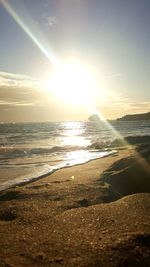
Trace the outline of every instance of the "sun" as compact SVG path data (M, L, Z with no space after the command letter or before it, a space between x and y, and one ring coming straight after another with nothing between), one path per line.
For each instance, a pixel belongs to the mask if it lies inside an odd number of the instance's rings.
M87 67L77 63L70 63L66 64L63 64L57 67L54 71L51 77L48 82L48 87L57 98L58 99L66 103L68 103L76 105L80 105L87 104L92 101L93 95L94 97L95 85L95 81L91 73Z

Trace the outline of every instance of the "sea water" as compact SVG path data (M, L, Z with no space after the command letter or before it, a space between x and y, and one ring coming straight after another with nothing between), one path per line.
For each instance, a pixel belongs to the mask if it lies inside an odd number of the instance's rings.
M139 121L129 122L125 121L99 122L83 122L77 121L75 122L65 122L27 123L8 123L10 124L0 123L0 190L3 190L9 187L36 179L53 172L61 168L84 163L91 160L114 154L116 151L109 148L113 140L131 135L150 135L150 121Z

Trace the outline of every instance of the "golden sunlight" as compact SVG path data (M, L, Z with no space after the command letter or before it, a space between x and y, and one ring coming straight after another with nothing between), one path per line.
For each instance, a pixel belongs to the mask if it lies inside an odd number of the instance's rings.
M47 84L47 88L52 91L55 96L60 100L67 103L67 104L76 105L87 105L92 102L96 89L95 81L90 72L86 67L76 63L71 63L69 64L64 64L57 67L49 80Z

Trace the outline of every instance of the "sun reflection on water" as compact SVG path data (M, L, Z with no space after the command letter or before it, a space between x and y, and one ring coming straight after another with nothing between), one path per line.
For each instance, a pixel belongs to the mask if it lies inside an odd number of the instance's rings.
M77 136L73 135L75 136L72 136L64 137L64 145L67 146L74 146L85 147L89 145L90 145L90 140L86 139L85 137Z
M81 122L67 122L63 124L64 129L62 133L63 138L62 142L64 146L70 146L85 147L91 144L89 139L85 137L85 130Z

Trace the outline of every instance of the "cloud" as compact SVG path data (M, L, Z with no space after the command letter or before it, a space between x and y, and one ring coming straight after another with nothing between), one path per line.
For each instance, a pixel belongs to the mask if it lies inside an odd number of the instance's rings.
M119 78L123 77L125 75L122 73L115 73L113 74L104 76L104 78L108 79Z
M128 102L129 101L127 97L125 97L119 92L112 90L104 90L99 92L98 91L96 99L96 103L101 105L110 107L112 106L119 105L123 106L125 103L125 106Z
M40 104L40 99L42 99L41 94L39 91L34 90L30 88L24 87L4 86L0 86L0 108L3 107L3 109L8 107L12 108L20 106L32 106Z
M22 102L23 103L19 102L11 101L4 100L0 100L0 108L1 106L5 106L9 107L7 106L11 107L24 106L33 106L34 103L30 102L32 103L28 103Z
M105 93L105 98L100 101L100 99L97 99L96 106L98 111L102 112L102 113L105 117L110 119L114 119L118 117L122 116L126 114L145 113L149 111L150 103L150 101L142 101L140 102L135 100L134 102L132 99L123 96L125 95L118 93L115 91L107 91L106 95Z
M0 122L16 122L49 121L53 120L56 121L60 117L63 121L63 116L70 114L70 111L66 111L62 103L55 102L49 91L39 90L34 89L30 87L8 86L4 86L0 85Z
M144 101L142 102L129 102L128 105L131 110L132 107L132 110L136 112L137 111L141 110L142 112L146 112L150 110L150 101Z
M46 25L50 26L51 27L57 24L58 24L58 20L56 16L48 16L46 19Z
M29 77L25 75L14 73L0 72L0 86L5 86L22 87L38 87L40 85L40 81L37 80L33 78Z
M20 74L3 72L0 72L0 109L4 110L10 108L8 109L13 109L19 107L24 107L35 106L39 107L41 106L48 105L47 95L43 93L42 86L42 81L37 80L28 76Z

